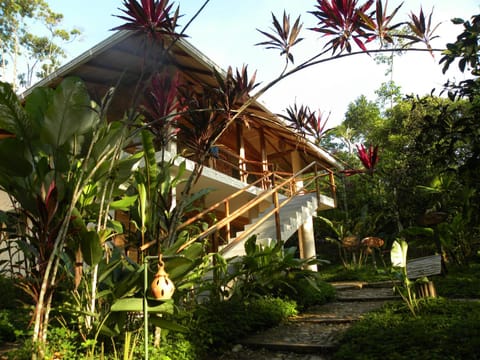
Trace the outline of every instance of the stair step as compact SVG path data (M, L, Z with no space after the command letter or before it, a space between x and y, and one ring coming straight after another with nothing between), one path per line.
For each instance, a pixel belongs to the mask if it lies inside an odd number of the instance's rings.
M295 322L309 323L330 324L352 324L350 323L360 320L357 318L322 318L310 317L306 317L304 318L296 318L290 319L290 321Z
M369 302L376 301L380 302L382 301L399 300L401 296L390 295L392 296L388 296L368 297L364 297L360 296L356 297L347 297L337 296L336 300L340 302Z
M284 240L288 239L305 221L315 213L317 206L317 200L315 196L311 194L307 194L305 195L297 196L290 201L290 202L280 209L281 238ZM276 239L277 237L275 214L271 214L266 220L253 231L252 235L256 235L258 240ZM236 237L241 236L244 232L252 228L259 220L264 218L273 208L273 206L264 211L255 219L249 224L245 225L244 230L236 233ZM242 241L223 255L230 257L237 255L241 255L244 250Z
M334 323L298 322L289 322L287 323L264 331L264 332L250 336L242 340L241 344L250 347L265 348L276 351L305 352L325 353L336 349L337 344L341 336L350 325L347 323Z
M285 352L302 353L329 354L330 354L336 351L338 347L335 345L326 345L306 343L301 343L279 342L249 342L248 341L240 343L251 348L262 348L273 351Z

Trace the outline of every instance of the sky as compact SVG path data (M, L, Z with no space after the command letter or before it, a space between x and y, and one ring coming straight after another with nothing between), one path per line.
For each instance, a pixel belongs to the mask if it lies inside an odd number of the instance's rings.
M307 11L314 11L317 0L211 0L187 29L188 41L222 68L248 66L249 73L257 72L257 80L263 84L277 77L285 64L278 52L254 45L266 39L256 29L269 30L271 26L272 12L280 19L285 9L293 22L300 14L304 29L303 40L293 54L297 64L322 50L325 41L316 33L306 29L316 26L315 18ZM292 104L307 105L313 110L319 110L330 115L329 126L335 126L342 121L349 104L361 95L365 95L371 100L375 100L375 91L384 82L390 80L385 75L385 66L377 65L371 57L364 54L322 64L300 72L284 80L262 96L259 100L274 112L279 113ZM63 26L67 28L76 27L82 31L82 35L74 41L64 46L68 55L67 61L79 55L112 34L111 28L120 25L123 21L112 15L121 15L122 0L47 0L53 10L64 15ZM459 72L451 70L444 77L439 64L440 54L433 57L427 53L413 53L397 57L394 63L393 80L400 86L405 94L426 95L435 87L438 93L448 78L459 80L464 79ZM450 18L459 17L466 20L480 11L478 0L405 0L398 14L399 20L405 19L412 11L417 14L422 6L426 14L433 10L433 24L441 23L437 33L442 37L433 42L434 47L444 48L446 43L454 41L463 28L451 24ZM180 5L181 25L185 25L203 4L204 0L176 0L175 4ZM388 8L392 10L401 3L396 0L390 0Z

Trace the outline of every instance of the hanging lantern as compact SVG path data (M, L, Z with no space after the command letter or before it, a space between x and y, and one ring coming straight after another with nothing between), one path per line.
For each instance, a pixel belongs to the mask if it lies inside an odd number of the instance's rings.
M160 255L159 258L158 270L154 277L154 279L151 285L151 291L154 298L158 300L167 300L171 298L175 290L175 287L173 283L169 278L164 268L164 263L162 260L162 255Z

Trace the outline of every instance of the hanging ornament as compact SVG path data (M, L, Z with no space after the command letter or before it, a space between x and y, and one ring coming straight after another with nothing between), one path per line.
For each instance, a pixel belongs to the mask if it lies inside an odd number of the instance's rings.
M154 298L158 300L167 300L171 298L175 290L175 287L173 283L169 278L164 268L164 263L162 260L162 255L160 255L159 258L158 270L154 277L154 279L151 285L151 291Z

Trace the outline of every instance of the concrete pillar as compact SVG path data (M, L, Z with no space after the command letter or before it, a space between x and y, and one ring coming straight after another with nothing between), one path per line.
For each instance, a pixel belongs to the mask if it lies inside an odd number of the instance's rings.
M316 257L315 239L314 234L313 218L311 216L298 230L299 250L300 254L300 258L304 259L309 258ZM292 170L294 174L302 169L302 162L300 154L297 150L291 153ZM296 181L296 189L303 187L303 181ZM307 268L314 271L317 271L317 265L311 265Z

